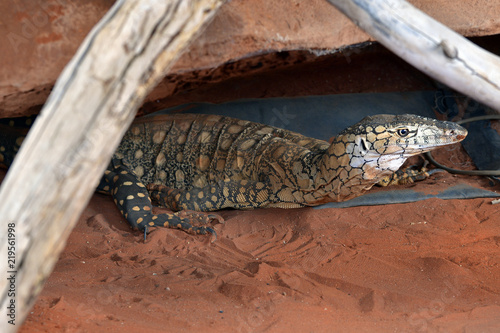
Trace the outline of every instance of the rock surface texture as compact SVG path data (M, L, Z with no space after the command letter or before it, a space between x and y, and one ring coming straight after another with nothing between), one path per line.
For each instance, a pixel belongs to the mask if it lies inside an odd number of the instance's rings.
M345 56L345 46L366 42L371 39L334 8L325 1L313 0L306 4L300 1L252 1L234 0L223 7L217 17L178 62L171 74L150 95L148 108L142 111L151 112L166 105L155 102L198 86L223 80L243 74L253 74L267 70L307 61L315 61L318 57L342 51ZM0 15L3 23L0 27L0 59L3 65L0 69L0 116L6 117L37 112L47 97L57 77L89 31L113 4L110 0L71 1L63 0L21 0L14 3L7 2L0 4ZM426 13L465 36L480 36L496 34L500 31L500 4L485 0L466 2L455 0L446 0L433 1L420 0L411 2Z

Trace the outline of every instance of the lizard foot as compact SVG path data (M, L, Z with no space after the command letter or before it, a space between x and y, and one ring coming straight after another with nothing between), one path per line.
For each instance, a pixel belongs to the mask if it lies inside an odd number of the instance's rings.
M173 213L153 214L146 217L147 223L145 218L143 223L142 223L136 227L145 231L145 237L149 231L149 227L159 227L176 228L192 234L200 234L204 235L209 233L215 236L215 238L212 242L216 240L217 234L213 228L202 224L206 224L212 221L216 221L221 223L225 220L220 216L216 214L209 214L193 211L181 211Z
M181 222L175 226L180 229L190 233L201 234L205 234L209 233L213 235L214 239L210 242L215 242L217 238L217 234L213 228L199 224L207 224L213 221L217 221L219 223L224 223L223 217L217 214L212 213L208 214L206 213L189 210L184 210L174 213L174 214L181 218Z
M391 175L381 179L381 180L376 184L380 186L401 185L411 184L417 181L425 180L433 174L437 172L444 172L445 170L440 169L436 169L428 170L425 166L420 169L416 169L412 166L403 170L399 170Z

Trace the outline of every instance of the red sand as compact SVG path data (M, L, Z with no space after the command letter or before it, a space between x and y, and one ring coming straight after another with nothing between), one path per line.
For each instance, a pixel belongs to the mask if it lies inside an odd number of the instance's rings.
M195 236L173 229L156 229L143 241L141 233L130 229L108 196L95 194L69 238L67 245L21 332L115 332L162 331L247 332L500 332L500 205L491 205L492 199L446 200L431 199L414 203L340 209L262 209L251 211L220 211L226 222L214 226L219 236L212 244L208 236ZM500 186L489 187L487 179L438 173L430 179L407 187L428 191L440 191L445 186L464 182L498 191Z

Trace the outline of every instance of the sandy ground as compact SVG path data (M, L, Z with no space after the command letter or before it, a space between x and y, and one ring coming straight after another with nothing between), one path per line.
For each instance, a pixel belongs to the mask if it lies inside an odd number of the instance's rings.
M144 243L141 232L131 230L115 207L110 197L95 193L69 238L67 245L37 302L20 332L142 332L146 331L179 332L286 332L500 332L500 205L491 205L492 199L446 200L431 199L414 203L340 209L264 209L249 211L228 210L220 212L227 222L214 226L219 236L214 243L208 236L195 236L173 229L155 229ZM437 173L430 179L406 187L435 192L446 186L464 182L499 192L500 186L492 187L488 179Z

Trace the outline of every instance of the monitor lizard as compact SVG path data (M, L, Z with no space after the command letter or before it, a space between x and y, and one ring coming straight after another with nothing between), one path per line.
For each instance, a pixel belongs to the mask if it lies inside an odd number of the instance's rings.
M344 201L361 195L378 183L394 182L394 175L408 157L462 141L468 132L458 124L412 115L378 115L366 117L356 124L347 128L334 138L332 143L304 136L287 130L253 122L215 115L172 114L156 116L148 116L137 119L126 133L103 176L97 189L110 194L120 211L132 227L147 232L149 227L171 227L198 234L215 233L208 221L224 221L219 215L203 213L227 208L246 209L270 207L287 208L314 206L333 201ZM0 140L0 163L10 165L25 133L17 137L3 125ZM172 213L153 214L152 203L171 209ZM423 178L424 171L404 175L409 180ZM15 127L15 121L3 121Z

